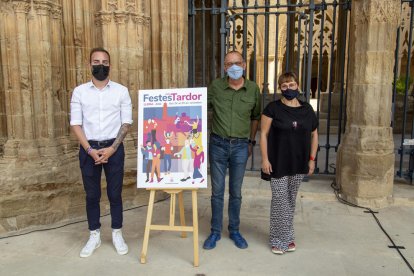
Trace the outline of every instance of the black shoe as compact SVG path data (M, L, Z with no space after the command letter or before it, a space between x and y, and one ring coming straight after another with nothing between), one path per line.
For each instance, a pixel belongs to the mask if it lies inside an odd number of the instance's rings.
M148 182L150 180L148 179L147 178L145 182Z

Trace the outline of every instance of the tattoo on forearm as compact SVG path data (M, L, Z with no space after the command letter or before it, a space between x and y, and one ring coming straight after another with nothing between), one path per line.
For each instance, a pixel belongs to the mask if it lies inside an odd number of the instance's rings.
M124 125L123 123L112 146L114 149L116 151L121 143L122 143L131 125L126 123Z

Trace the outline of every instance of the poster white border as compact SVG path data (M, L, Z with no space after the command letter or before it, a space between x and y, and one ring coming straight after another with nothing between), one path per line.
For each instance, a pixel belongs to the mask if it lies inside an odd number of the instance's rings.
M207 88L189 88L138 90L138 136L137 159L137 188L147 188L177 189L184 188L207 188L207 160L208 156L207 143Z

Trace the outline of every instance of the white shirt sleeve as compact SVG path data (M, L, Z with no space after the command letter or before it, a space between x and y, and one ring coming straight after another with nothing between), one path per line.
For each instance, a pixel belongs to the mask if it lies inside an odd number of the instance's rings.
M125 89L121 98L121 124L126 124L124 123L131 124L133 123L132 116L132 106L131 99L129 93L127 89Z
M76 125L81 125L83 124L82 113L82 107L80 99L80 90L76 88L75 88L72 96L70 105L71 107L71 111L70 124L71 126Z

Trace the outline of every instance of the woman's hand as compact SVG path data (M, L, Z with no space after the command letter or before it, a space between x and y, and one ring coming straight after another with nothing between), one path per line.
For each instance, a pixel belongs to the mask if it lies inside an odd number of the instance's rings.
M262 171L267 174L271 174L272 172L272 167L269 161L267 160L262 160Z
M314 173L315 165L315 161L313 160L309 160L308 164L309 168L308 176L309 174L309 176L313 174Z

